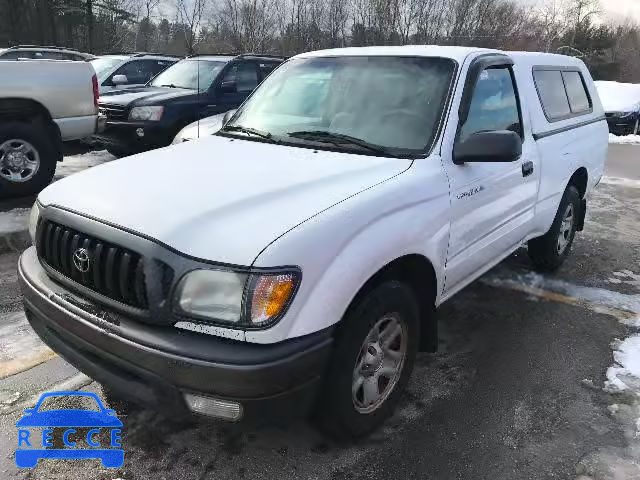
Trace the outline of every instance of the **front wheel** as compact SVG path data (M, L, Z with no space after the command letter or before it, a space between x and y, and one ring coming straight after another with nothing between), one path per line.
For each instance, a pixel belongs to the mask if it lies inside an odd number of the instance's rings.
M552 226L546 234L540 237L528 241L528 254L535 267L539 270L548 272L557 270L562 264L570 252L578 225L578 219L581 213L582 204L578 190L570 184L565 191L562 198Z
M409 286L397 281L389 281L379 285L366 294L345 317L339 327L333 354L318 407L319 427L332 436L343 439L357 438L370 433L386 420L392 413L411 374L420 339L419 308L413 291Z

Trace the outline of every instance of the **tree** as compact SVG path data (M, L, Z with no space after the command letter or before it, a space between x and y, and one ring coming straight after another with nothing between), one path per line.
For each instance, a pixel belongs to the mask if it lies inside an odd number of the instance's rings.
M185 28L183 28L185 46L187 55L191 55L195 53L195 47L198 41L198 35L206 4L206 0L176 0L176 8L178 20Z

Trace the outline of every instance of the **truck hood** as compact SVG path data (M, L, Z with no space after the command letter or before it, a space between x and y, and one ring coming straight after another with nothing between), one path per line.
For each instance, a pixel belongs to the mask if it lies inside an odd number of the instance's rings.
M189 89L174 88L166 87L139 87L135 88L114 90L101 95L98 103L107 105L134 106L153 105L170 100L183 99L197 96L197 91Z
M261 251L274 240L302 222L343 200L403 172L411 165L411 160L342 153L276 145L240 139L212 136L195 142L187 142L115 161L74 174L47 187L38 197L42 205L66 208L151 237L185 254L198 258L239 265L250 265Z

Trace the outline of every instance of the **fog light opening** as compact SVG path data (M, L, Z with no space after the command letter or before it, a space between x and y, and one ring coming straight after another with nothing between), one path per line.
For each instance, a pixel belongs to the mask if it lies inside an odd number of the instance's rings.
M145 134L143 128L137 128L136 131L136 135L139 137L144 137Z
M193 412L212 417L221 418L230 421L239 421L242 417L243 413L243 409L240 403L208 397L185 393L184 398L190 410Z

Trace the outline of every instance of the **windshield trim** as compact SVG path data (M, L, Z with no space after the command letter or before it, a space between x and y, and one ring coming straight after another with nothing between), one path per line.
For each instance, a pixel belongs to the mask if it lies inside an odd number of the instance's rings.
M452 71L448 89L442 103L442 109L441 114L433 130L434 134L423 150L417 150L413 153L403 152L392 156L364 150L359 151L352 148L340 148L332 144L320 143L314 144L293 142L289 141L288 137L274 136L279 145L291 146L316 150L330 151L387 158L408 159L418 159L427 158L432 155L434 149L444 130L445 119L448 118L458 80L460 65L456 59L450 57L433 55L330 55L314 57L293 57L280 64L276 69L292 61L308 59L337 58L351 57L360 58L374 57L378 58L411 58L415 59L426 58L440 59L451 62L454 67ZM247 140L273 144L273 142L255 136L251 137L240 132L226 132L221 129L213 135L229 138ZM241 111L245 104L259 89L259 84L236 110L227 123L231 123Z
M314 150L315 151L326 151L356 155L370 156L380 158L385 158L401 160L413 160L429 155L403 153L395 155L379 153L363 148L359 149L358 147L349 148L348 143L343 147L339 147L335 144L327 143L314 142L310 140L295 142L288 140L289 137L274 136L269 139L247 135L241 132L219 131L211 135L232 139L230 140L244 140L278 146L294 147ZM276 144L273 140L277 140Z

